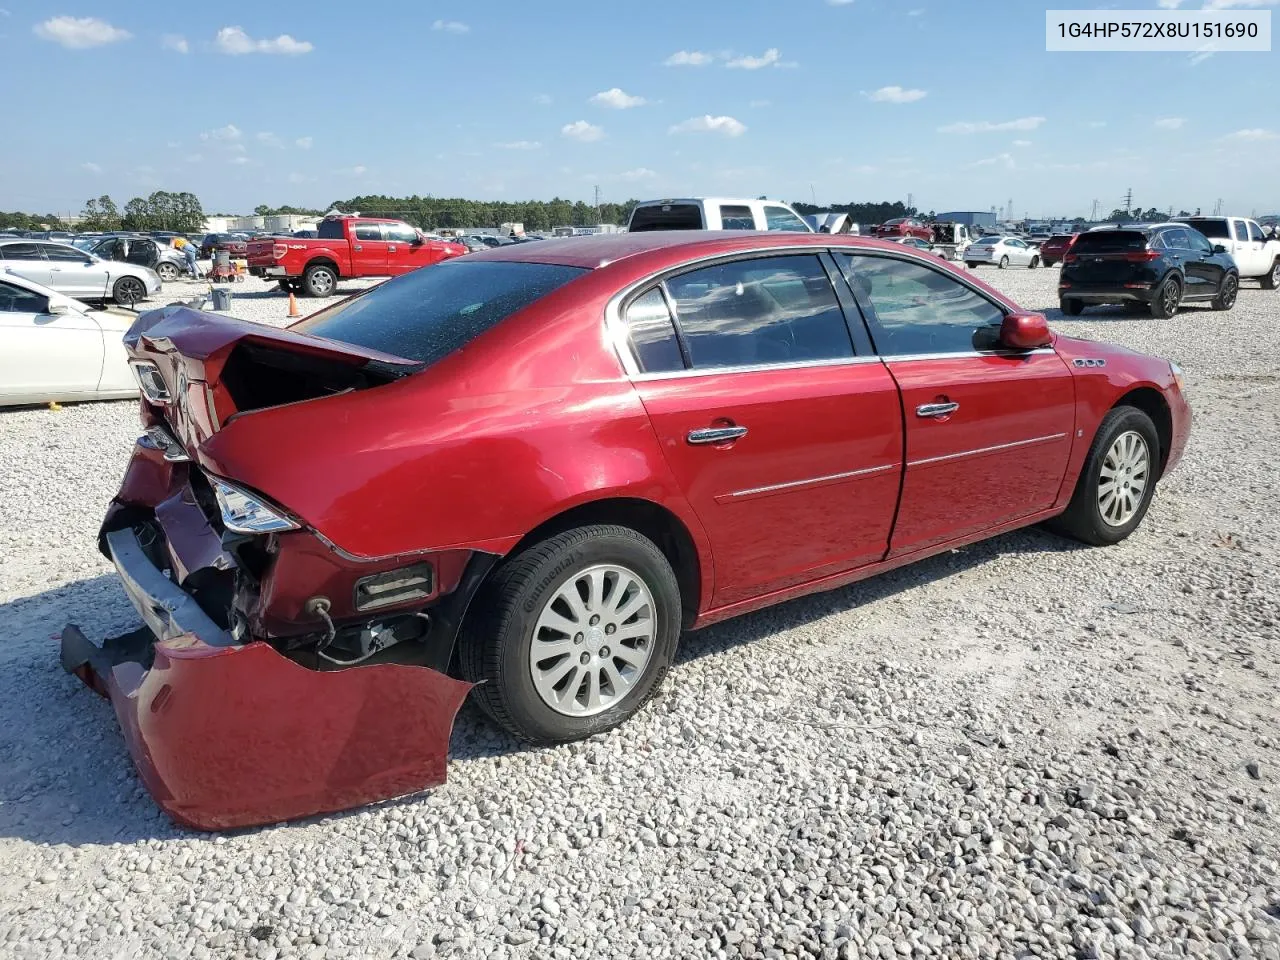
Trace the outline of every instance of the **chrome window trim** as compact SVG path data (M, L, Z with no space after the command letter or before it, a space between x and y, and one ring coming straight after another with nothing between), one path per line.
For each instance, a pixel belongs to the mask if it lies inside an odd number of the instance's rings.
M833 474L736 491L728 495L727 499L746 497L760 494L783 491L827 482L877 474L892 470L896 471L902 469L900 464L894 463Z
M1017 441L927 458L907 462L908 468L955 460L973 456L1058 440L1067 438L1065 432Z
M657 380L676 379L732 373L751 373L780 370L814 368L866 364L882 364L882 358L875 356L854 357L804 361L790 361L776 363L692 368L679 371L656 372L651 374L641 373L631 374L630 379L635 382L648 382Z
M1024 351L1010 350L938 352L932 353L882 355L881 359L886 363L909 362L927 360L936 360L965 358L998 357L1019 358L1036 355L1056 354L1052 347L1043 347Z

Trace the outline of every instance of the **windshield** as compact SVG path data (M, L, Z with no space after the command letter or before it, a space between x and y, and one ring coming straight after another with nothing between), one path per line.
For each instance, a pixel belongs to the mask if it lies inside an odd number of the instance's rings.
M516 312L589 271L577 267L521 262L456 260L421 269L389 281L320 312L294 326L290 329L432 364L454 352Z

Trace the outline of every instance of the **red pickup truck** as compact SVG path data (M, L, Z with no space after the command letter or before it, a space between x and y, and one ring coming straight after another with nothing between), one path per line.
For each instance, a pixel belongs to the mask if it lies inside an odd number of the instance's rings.
M339 280L361 277L398 275L468 253L466 246L427 237L418 230L402 221L345 215L327 217L319 223L317 238L277 237L251 241L248 245L247 259L250 273L256 276L278 280L282 288L309 296L321 297L334 295Z

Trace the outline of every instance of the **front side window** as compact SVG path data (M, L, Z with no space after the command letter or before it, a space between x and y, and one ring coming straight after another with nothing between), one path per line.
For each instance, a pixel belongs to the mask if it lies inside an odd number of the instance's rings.
M884 257L840 254L836 257L863 302L871 305L876 344L881 355L904 355L966 352L995 349L998 345L1000 328L1004 318L1003 310L970 288L942 272L917 263Z
M1213 253L1212 245L1207 238L1196 231L1186 231L1191 249L1202 253Z
M48 311L48 299L44 296L12 283L0 281L0 312L43 314Z
M721 217L721 227L725 230L740 230L751 231L756 229L753 215L749 206L735 205L722 205L720 209Z
M417 237L416 231L411 227L405 224L385 224L383 227L383 234L385 239L392 242L403 243L412 243Z
M1262 242L1264 238L1261 228L1255 223L1250 220L1247 224L1248 233L1250 241L1258 242Z
M639 369L642 373L656 373L683 370L684 364L676 334L674 324L661 289L655 288L630 303L626 312L626 323L630 348Z
M817 361L853 357L853 349L847 327L826 272L817 256L799 255L749 259L718 264L672 278L667 285L694 369Z
M474 261L460 258L399 276L315 314L290 328L297 332L324 337L431 364L454 352L502 321L588 271L583 268L526 262Z
M809 232L807 225L796 215L785 208L779 206L766 204L764 208L766 219L766 226L768 231L799 232Z

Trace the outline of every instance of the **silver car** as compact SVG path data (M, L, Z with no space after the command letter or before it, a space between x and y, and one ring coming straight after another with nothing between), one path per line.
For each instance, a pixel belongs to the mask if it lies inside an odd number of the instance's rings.
M127 262L153 269L164 282L174 282L189 271L183 253L162 240L146 236L125 234L116 234L99 238L88 247L76 243L77 247L102 259Z
M161 291L161 279L153 270L133 263L105 260L69 245L35 240L7 240L0 243L0 271L7 271L79 300L100 301L113 300L120 305L131 306Z
M1039 251L1017 237L988 235L979 238L965 249L963 256L967 266L971 269L975 268L980 264L994 264L1003 269L1010 266L1038 267L1040 263Z

